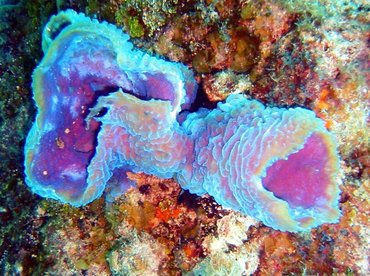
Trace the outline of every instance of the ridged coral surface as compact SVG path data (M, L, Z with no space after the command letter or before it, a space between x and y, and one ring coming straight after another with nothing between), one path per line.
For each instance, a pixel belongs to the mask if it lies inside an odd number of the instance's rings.
M289 109L264 107L260 102L248 100L241 95L230 95L225 103L221 103L212 111L203 109L196 113L189 115L183 126L194 141L195 158L191 166L179 173L179 180L183 187L198 194L209 193L222 205L245 213L261 220L266 224L277 229L293 231L302 230L330 221L336 221L338 217L338 189L336 176L338 169L338 158L335 151L335 142L320 119L316 118L313 112L300 108Z
M88 110L93 107L100 96L107 95L121 88L143 100L156 99L166 100L158 103L158 111L155 103L150 108L154 111L144 110L145 105L141 105L142 116L147 116L152 123L159 116L168 116L168 120L175 120L182 106L187 108L194 97L195 82L190 71L183 65L164 61L132 49L132 44L128 42L128 36L113 26L105 23L101 24L73 11L69 10L51 18L43 33L43 47L45 57L33 74L33 83L34 97L39 110L35 123L29 133L25 147L27 183L33 191L43 196L53 198L79 206L86 204L101 195L115 168L119 167L121 171L116 173L125 176L125 168L133 165L134 151L122 158L110 147L105 147L109 141L114 145L118 139L122 148L131 142L124 144L124 139L129 136L134 139L144 141L146 137L141 137L141 132L148 136L150 132L152 141L164 134L152 124L146 122L144 117L135 117L138 113L127 112L128 120L138 119L130 125L137 126L136 133L126 134L130 124L126 129L117 128L111 131L110 124L117 120L119 115L110 116L111 112L102 118L93 119ZM171 177L173 168L158 159L158 166L162 165L169 170L159 176ZM128 181L117 187L121 192L126 191L130 184ZM99 113L96 106L93 112ZM132 110L136 107L133 100ZM146 143L154 147L155 143ZM164 118L158 118L162 123ZM170 151L164 150L165 155ZM147 130L145 126L153 128ZM105 123L102 127L100 121ZM133 148L139 149L139 145Z
M187 109L195 98L196 82L191 73L184 65L168 62L132 49L128 36L107 23L99 23L71 10L54 16L46 26L43 35L43 47L45 57L33 75L34 97L39 111L35 122L27 138L25 149L26 182L35 193L77 206L85 205L100 196L105 189L115 195L126 191L132 183L127 177L126 172L142 172L164 178L174 177L184 188L199 195L209 193L221 204L257 218L273 228L290 231L301 231L310 229L325 222L336 222L339 216L338 203L338 158L334 139L313 112L301 108L289 109L264 107L260 102L248 100L243 95L233 95L213 110L201 109L191 114L178 116L181 110Z

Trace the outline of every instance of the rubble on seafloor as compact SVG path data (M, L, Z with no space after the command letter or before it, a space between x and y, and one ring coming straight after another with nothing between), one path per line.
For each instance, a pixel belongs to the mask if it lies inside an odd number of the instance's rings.
M39 0L25 1L1 1L0 12L0 123L1 168L0 209L0 275L32 275L45 274L70 275L215 275L326 274L369 275L369 211L369 169L370 165L369 142L369 78L368 43L369 7L367 1L271 1L267 0L167 1L150 8L151 1L95 1L57 1L58 5ZM34 115L29 84L32 71L40 58L39 33L50 15L64 8L70 8L87 13L91 16L114 23L130 33L136 46L174 61L183 62L195 71L200 88L197 105L210 107L231 93L243 93L268 105L301 106L314 110L317 116L325 120L327 128L337 137L341 157L342 179L340 205L342 216L338 224L325 224L307 233L292 233L276 231L236 212L222 209L210 196L198 197L182 190L177 183L142 174L128 175L138 185L110 203L100 198L84 208L76 208L33 196L24 187L22 171L23 142Z

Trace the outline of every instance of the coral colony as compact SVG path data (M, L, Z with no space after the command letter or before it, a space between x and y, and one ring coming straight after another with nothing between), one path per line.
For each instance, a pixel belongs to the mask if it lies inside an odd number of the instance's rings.
M127 35L112 25L91 20L83 15L70 10L52 17L43 32L43 49L45 56L33 75L34 98L38 108L36 120L27 138L25 149L26 184L37 194L77 206L86 205L108 191L114 196L125 192L133 183L127 177L126 172L142 172L164 178L173 178L185 189L198 195L209 194L221 205L257 218L270 227L286 231L305 231L327 222L336 222L339 216L338 201L339 191L337 178L339 164L334 137L325 129L323 121L317 118L312 111L300 108L286 108L267 107L256 101L247 99L242 95L231 95L214 110L202 109L192 113L187 112L195 97L197 85L191 71L182 64L166 61L134 49Z

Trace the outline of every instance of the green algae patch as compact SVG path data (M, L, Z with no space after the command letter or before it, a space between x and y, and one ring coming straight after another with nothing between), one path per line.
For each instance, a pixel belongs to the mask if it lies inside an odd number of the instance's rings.
M144 29L142 25L137 17L130 17L129 19L128 17L128 22L129 30L128 30L131 37L135 38L144 36L144 33L145 35Z

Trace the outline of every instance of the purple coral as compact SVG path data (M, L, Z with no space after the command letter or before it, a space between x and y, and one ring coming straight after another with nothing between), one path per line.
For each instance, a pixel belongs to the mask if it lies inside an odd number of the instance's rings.
M126 171L143 172L165 178L173 177L186 189L198 194L210 193L221 205L238 210L262 220L265 224L278 229L292 231L306 230L325 222L335 222L339 216L337 183L338 161L335 143L321 121L310 111L299 108L295 109L266 108L256 101L249 101L241 95L232 95L214 111L202 109L187 116L185 121L178 120L179 112L189 107L195 96L196 84L191 72L183 65L164 61L133 49L128 36L109 24L92 21L83 15L69 10L54 16L46 26L43 35L43 46L45 57L34 73L33 80L34 97L39 111L35 122L27 138L25 150L26 183L35 193L77 206L84 205L99 197L107 186L120 194L132 185L126 176Z
M190 114L182 126L194 142L194 158L188 166L178 174L177 178L182 187L200 195L209 193L222 205L245 213L261 220L266 224L280 230L296 231L309 229L325 222L335 222L339 217L338 200L339 189L337 185L338 161L335 141L325 128L323 122L311 111L300 108L289 109L264 107L260 102L248 100L241 95L230 95L224 103L220 103L217 109L212 110L202 109L196 113Z
M26 181L33 191L43 196L60 200L78 206L86 204L101 195L107 182L114 172L115 168L119 168L122 175L123 166L135 171L133 160L133 151L124 157L112 151L112 145L108 145L111 149L105 150L106 138L113 132L122 139L110 139L112 144L117 143L122 147L127 146L124 142L126 137L140 137L140 132L152 131L152 141L164 133L153 127L153 121L158 119L158 127L165 122L164 117L168 116L167 120L175 120L181 109L189 106L195 95L196 83L190 71L183 65L164 61L132 49L132 44L128 42L129 37L111 25L91 20L83 15L70 10L54 16L46 26L43 33L43 47L45 57L33 74L33 83L34 97L39 110L36 120L28 136L25 149L26 163ZM120 89L144 100L157 99L158 104L150 105L153 111L147 110L141 105L144 117L138 117L139 110L134 114L131 109L124 115L138 119L137 135L126 133L124 128L110 128L110 121L119 120L119 116L104 116L100 118L93 118L90 114L101 115L106 111L103 106L98 111L98 98L102 102L102 96L107 95L105 105L110 106L106 101L125 97ZM165 167L158 159L158 166L167 171L159 175L163 177L169 177L173 175L174 168ZM164 157L171 151L165 150L160 153ZM125 190L130 183L124 183L121 188ZM104 126L100 125L102 121L106 122ZM161 109L155 111L156 105ZM95 108L90 113L89 108ZM138 145L133 149L139 149ZM123 150L119 154L125 154Z

